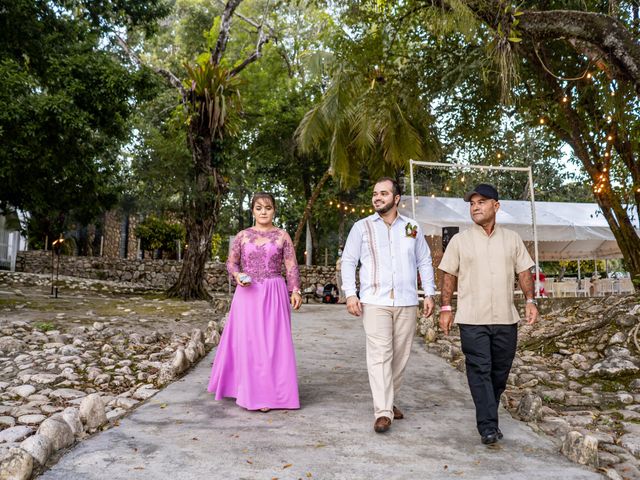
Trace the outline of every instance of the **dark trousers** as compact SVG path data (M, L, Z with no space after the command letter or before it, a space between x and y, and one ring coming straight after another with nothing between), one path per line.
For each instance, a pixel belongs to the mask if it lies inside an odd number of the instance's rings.
M505 389L508 377L516 351L517 339L517 324L509 325L477 325L459 324L462 349L466 359L466 372L469 386L476 410L477 429L481 435L488 434L498 428L498 410L501 395Z

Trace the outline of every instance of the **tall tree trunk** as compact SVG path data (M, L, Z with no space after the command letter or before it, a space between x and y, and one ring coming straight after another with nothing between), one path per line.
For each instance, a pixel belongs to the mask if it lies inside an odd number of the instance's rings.
M186 300L206 299L211 298L206 289L205 276L205 266L210 254L212 236L218 221L222 197L227 193L227 186L222 176L215 166L222 150L220 142L213 142L207 132L190 132L189 138L193 160L196 166L195 181L196 190L190 202L188 216L185 221L185 225L187 233L187 246L177 281L168 291L168 295Z
M311 265L318 265L320 256L318 239L317 232L314 222L310 221L309 224L309 229L311 237L312 249L312 254Z
M298 247L303 230L304 230L307 219L309 219L314 205L319 196L324 185L331 176L333 172L329 168L324 174L320 180L315 187L311 196L307 202L303 215L300 220L297 229L295 233L293 242L294 244L294 249Z
M339 248L343 248L345 244L345 233L346 215L343 213L341 217L338 229L338 246Z
M238 230L239 231L244 230L245 226L245 213L243 209L243 205L245 197L244 189L240 189L240 196L237 208Z

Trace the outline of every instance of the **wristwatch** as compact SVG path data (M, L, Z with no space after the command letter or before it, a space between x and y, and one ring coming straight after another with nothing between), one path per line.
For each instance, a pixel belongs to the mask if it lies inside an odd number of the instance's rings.
M294 289L296 290L292 290L292 294L295 293L296 293L301 296L302 293L300 289Z
M535 299L527 299L526 302L528 304L533 304L537 306L538 303L537 302Z

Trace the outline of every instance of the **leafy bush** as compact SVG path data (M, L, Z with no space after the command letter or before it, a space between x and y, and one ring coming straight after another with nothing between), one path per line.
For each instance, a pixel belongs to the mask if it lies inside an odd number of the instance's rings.
M180 240L183 246L185 243L185 238L186 234L185 229L181 224L160 219L154 216L149 216L136 227L135 231L136 235L140 240L142 249L154 251L157 250L172 252L177 252L177 241Z

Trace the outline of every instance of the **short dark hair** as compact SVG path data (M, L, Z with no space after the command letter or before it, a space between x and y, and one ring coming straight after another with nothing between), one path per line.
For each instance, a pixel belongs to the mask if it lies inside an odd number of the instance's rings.
M402 195L400 186L397 180L391 177L385 176L376 180L375 184L377 184L383 182L388 181L392 183L392 192L394 197L397 195Z
M261 192L256 192L253 196L251 200L250 205L252 211L257 200L261 199L264 200L266 199L270 201L275 211L276 207L276 203L274 198L272 194L268 193L269 192L259 191Z

